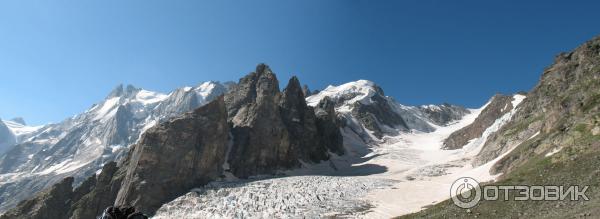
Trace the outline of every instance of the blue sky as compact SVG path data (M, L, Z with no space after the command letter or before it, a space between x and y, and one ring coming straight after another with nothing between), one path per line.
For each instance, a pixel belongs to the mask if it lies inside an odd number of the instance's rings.
M497 92L510 93L530 89L535 85L544 67L550 64L557 53L570 50L600 33L597 1L444 1L420 0L390 1L292 1L284 0L262 1L157 1L139 0L117 1L37 1L7 0L0 3L0 117L6 119L20 115L33 124L56 122L83 111L103 98L119 83L132 84L146 89L167 92L175 88L208 80L235 80L253 70L257 63L266 62L277 73L283 88L292 74L314 89L360 79L373 80L401 103L412 105L447 102L476 108Z

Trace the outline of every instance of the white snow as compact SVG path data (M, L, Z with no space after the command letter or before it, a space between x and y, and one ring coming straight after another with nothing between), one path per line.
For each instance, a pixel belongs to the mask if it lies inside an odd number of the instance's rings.
M205 99L210 95L215 87L216 86L214 82L212 82L208 81L210 82L205 82L198 86L195 90L199 95Z
M169 96L167 95L155 92L144 90L140 90L136 95L136 96L135 100L143 104L143 105L147 105L157 103L167 98Z
M120 100L120 97L113 97L103 102L101 107L94 113L96 113L96 117L95 115L94 120L100 120L107 117L110 117L110 114L112 114L116 113L117 107ZM115 112L110 112L113 111Z
M546 154L545 153L545 157L549 157L561 151L562 149L562 147L557 147L559 148L554 148L554 149Z
M540 134L540 131L537 131L535 134L528 138L528 140L532 139L536 137Z
M513 101L511 101L512 104L515 109L526 97L525 95L517 94L513 96Z
M89 160L87 161L83 160L73 161L73 159L67 159L59 163L54 165L44 169L45 170L36 173L34 173L38 175L57 174L62 174L71 172L76 170L90 163L93 160Z
M41 125L43 126L28 126L11 121L7 121L3 120L2 121L9 129L15 136L15 137L19 138L21 136L33 133L39 130L45 126Z
M364 104L370 104L370 99L376 92L375 87L375 83L367 80L357 80L359 81L350 82L342 85L336 86L329 85L326 89L314 95L307 97L306 101L309 106L316 106L320 100L327 96L333 100L343 99L347 99L348 97L352 97L344 102L343 106L351 106L354 102L360 101ZM339 112L345 112L351 110L346 107L335 109Z

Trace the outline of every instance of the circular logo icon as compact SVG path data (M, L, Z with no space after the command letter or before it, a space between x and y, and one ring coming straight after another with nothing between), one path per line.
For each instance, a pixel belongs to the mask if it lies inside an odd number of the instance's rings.
M478 182L474 179L470 177L461 177L454 182L451 187L450 192L451 198L455 205L461 208L465 208L465 209L474 207L481 200L482 192Z

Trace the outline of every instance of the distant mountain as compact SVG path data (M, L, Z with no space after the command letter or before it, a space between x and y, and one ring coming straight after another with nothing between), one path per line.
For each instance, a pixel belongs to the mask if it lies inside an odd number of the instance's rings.
M315 106L324 98L327 97L333 101L337 113L343 119L345 126L354 133L361 137L366 143L380 140L387 135L396 135L402 132L418 131L421 132L432 132L439 126L443 126L460 119L470 111L462 107L448 104L419 106L406 106L399 103L391 97L385 95L383 90L373 82L366 80L361 80L337 86L329 86L325 89L307 98L308 105Z
M186 87L178 89L168 94L163 94L141 89L130 85L126 86L119 85L102 101L94 105L85 112L67 119L59 123L38 127L28 127L15 121L6 121L0 124L0 135L9 136L8 141L19 143L7 149L0 157L0 211L13 206L19 201L61 180L67 176L74 176L76 183L100 170L106 162L116 160L126 154L128 146L136 142L144 131L172 117L192 110L208 102L225 93L227 89L226 85L216 82L206 82L194 87ZM14 134L15 141L10 136L5 127L9 128Z

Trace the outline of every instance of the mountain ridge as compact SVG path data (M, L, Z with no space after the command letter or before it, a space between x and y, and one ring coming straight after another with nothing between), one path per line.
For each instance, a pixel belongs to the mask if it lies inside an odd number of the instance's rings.
M213 92L218 94L226 92L226 86L216 82L206 82L194 87L177 89L169 94L165 94L144 90L130 85L126 86L120 85L111 91L103 101L93 105L83 113L67 119L59 123L42 126L32 132L21 142L0 156L0 204L0 211L8 207L38 191L49 186L67 176L75 176L75 183L79 184L82 180L95 172L99 171L104 163L123 157L126 147L135 142L144 131L161 121L195 108L216 97Z

